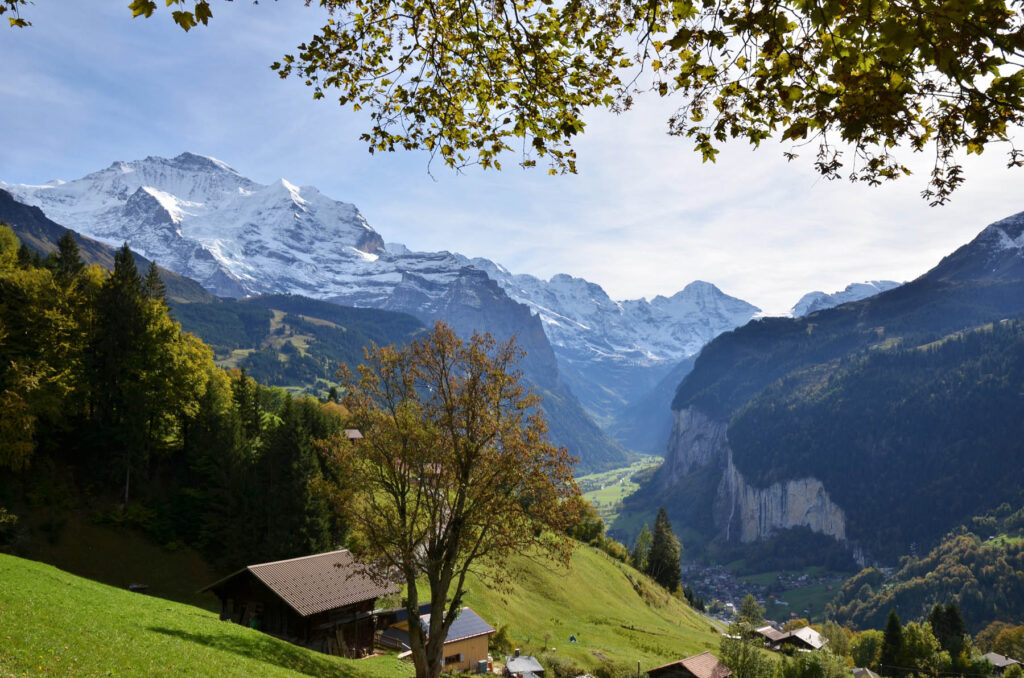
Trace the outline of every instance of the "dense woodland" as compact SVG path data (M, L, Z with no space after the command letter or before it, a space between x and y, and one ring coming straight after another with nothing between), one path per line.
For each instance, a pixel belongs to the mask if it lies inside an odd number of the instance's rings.
M981 511L1008 502L1021 505L1021 473L1024 457L1020 442L1024 435L1024 323L1005 321L977 330L957 334L921 346L901 344L886 350L872 350L792 374L765 390L734 417L729 430L735 461L754 484L764 486L785 478L811 476L821 479L831 496L848 514L848 537L878 559L893 561L915 542L926 549L951 527ZM899 497L899 510L894 510L893 497Z
M138 527L160 542L193 546L213 562L231 566L316 552L338 544L346 530L332 507L343 498L344 480L335 460L345 419L340 406L262 386L240 370L225 371L215 365L212 350L170 318L155 266L141 277L128 247L119 249L111 272L83 265L72 237L62 238L58 251L44 259L19 243L11 231L0 226L0 409L0 468L0 504L6 514L39 514L42 507L89 511L94 517L113 513L119 523ZM17 542L27 522L7 519L0 524L0 541Z

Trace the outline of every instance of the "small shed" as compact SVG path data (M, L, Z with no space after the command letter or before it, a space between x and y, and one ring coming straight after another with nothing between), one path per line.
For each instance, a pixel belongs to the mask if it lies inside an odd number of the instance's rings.
M488 640L496 630L469 607L463 607L451 624L444 645L444 669L449 670L470 671L476 669L479 662L488 660ZM381 635L380 640L381 645L400 650L410 650L408 613L403 609L395 613L394 620ZM421 628L426 632L429 628L431 613L431 606L426 604L419 607Z
M517 649L515 656L505 656L505 664L504 675L513 678L539 678L544 676L544 668L535 657L527 655L520 655Z
M714 655L710 651L706 652L650 669L646 672L650 678L727 678L733 675L732 671L727 667Z
M247 566L210 585L202 591L212 591L221 601L221 619L251 627L300 645L329 654L358 657L372 651L377 624L376 598L399 591L398 585L373 579L346 549L326 553Z

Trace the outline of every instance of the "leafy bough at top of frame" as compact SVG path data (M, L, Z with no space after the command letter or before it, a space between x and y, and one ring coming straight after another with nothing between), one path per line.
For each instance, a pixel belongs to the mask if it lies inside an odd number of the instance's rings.
M668 123L670 134L691 138L704 161L713 161L725 141L742 138L755 147L771 137L793 142L789 160L806 146L818 146L813 165L821 175L876 184L911 173L900 157L908 153L935 152L929 183L921 195L933 204L943 204L963 181L962 154L981 154L990 143L1009 144L1008 167L1024 165L1024 154L1013 145L1011 130L1024 122L1024 25L1018 6L1005 0L657 0L319 0L333 17L313 38L272 66L282 77L301 77L318 100L333 91L341 105L369 112L370 129L361 135L371 152L421 148L456 170L471 164L500 169L503 154L519 153L521 166L531 167L544 157L551 173L576 172L575 137L585 130L583 111L592 108L626 111L649 77L654 92L679 99L679 107ZM209 21L213 14L208 0L165 0L175 22L185 30ZM11 13L12 26L28 26L18 11L28 0L0 0L0 14ZM133 0L132 15L148 17L158 8L156 0Z

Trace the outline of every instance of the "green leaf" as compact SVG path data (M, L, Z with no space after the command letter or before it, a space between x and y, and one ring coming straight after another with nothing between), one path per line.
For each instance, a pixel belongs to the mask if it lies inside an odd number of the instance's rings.
M182 11L174 11L172 14L174 20L181 28L187 32L194 26L196 25L195 18L192 12Z
M151 16L156 9L156 4L154 0L134 0L128 7L132 10L133 18L143 16L147 18Z

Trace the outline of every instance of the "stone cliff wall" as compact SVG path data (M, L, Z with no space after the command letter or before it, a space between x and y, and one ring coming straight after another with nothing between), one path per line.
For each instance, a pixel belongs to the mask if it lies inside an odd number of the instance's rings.
M716 493L714 511L714 529L728 540L750 542L768 537L776 530L802 526L842 541L847 540L844 511L832 501L820 480L810 477L775 483L765 488L757 488L748 483L734 464L727 436L727 422L719 421L698 410L689 408L674 413L675 417L664 463L657 476L658 487L667 490L694 471L712 464L723 468L723 474Z
M716 526L728 540L738 540L747 543L763 539L777 530L800 526L809 528L813 531L831 536L841 541L846 541L845 517L841 508L832 502L821 481L813 477L801 478L773 484L765 488L756 488L748 484L733 463L730 449L725 471L716 496L715 518Z

